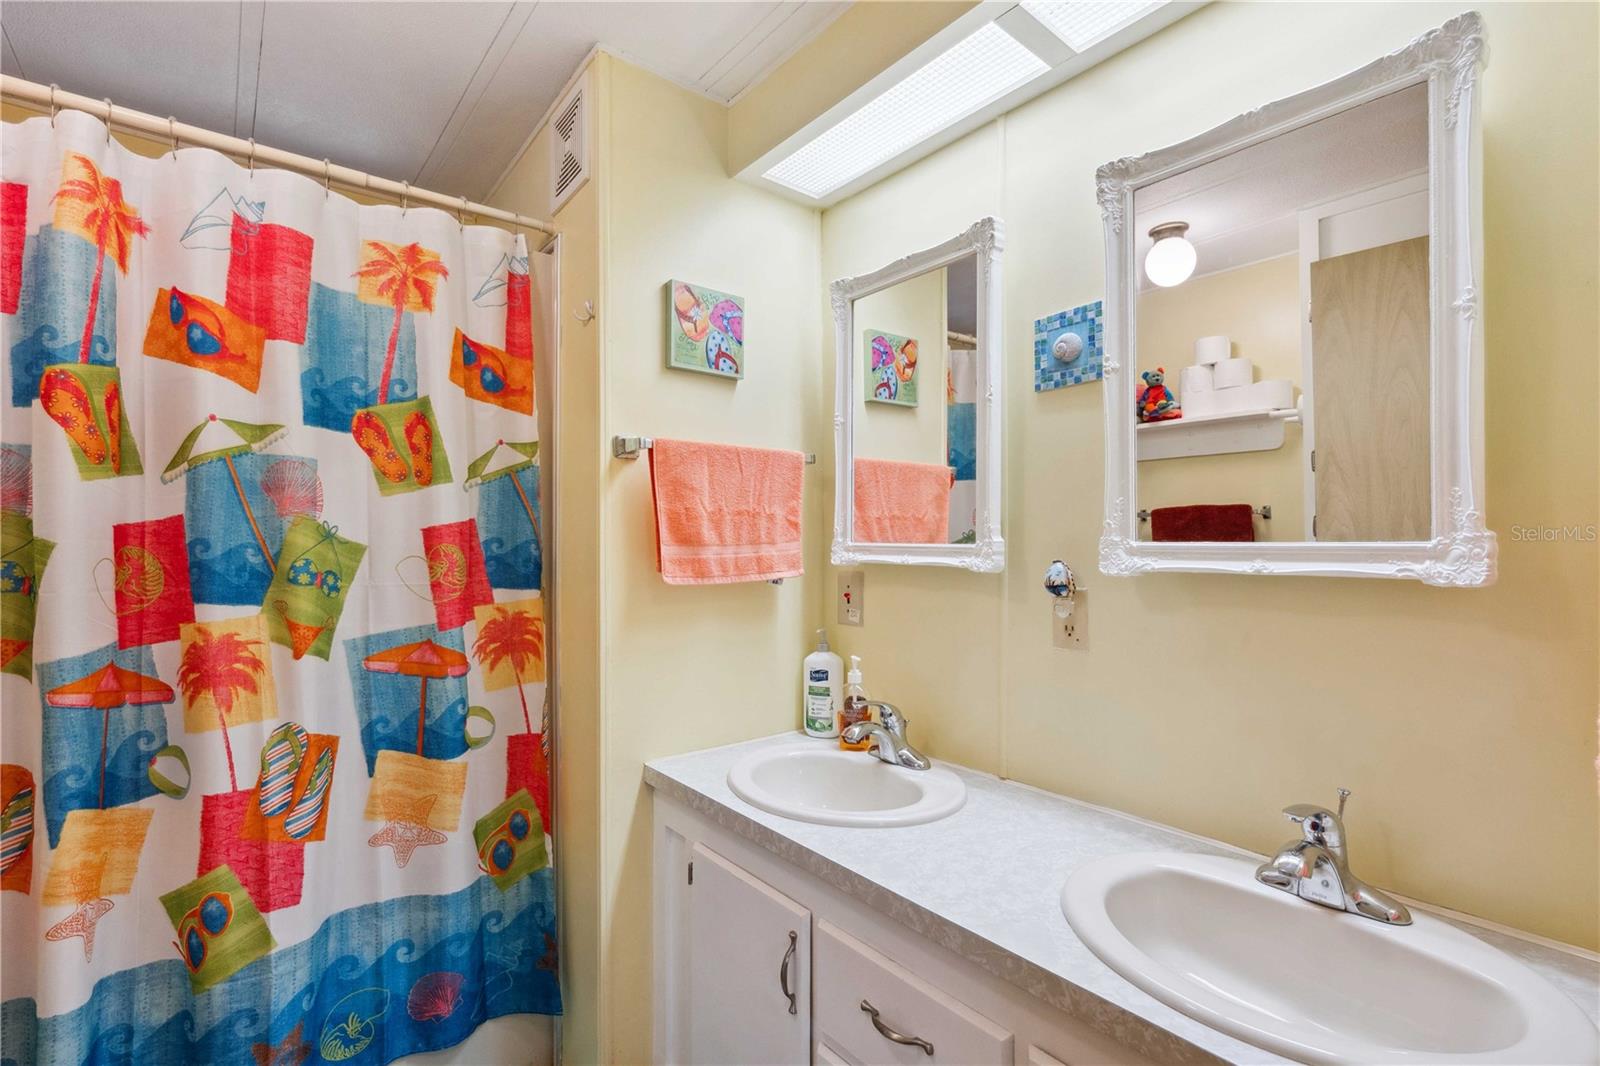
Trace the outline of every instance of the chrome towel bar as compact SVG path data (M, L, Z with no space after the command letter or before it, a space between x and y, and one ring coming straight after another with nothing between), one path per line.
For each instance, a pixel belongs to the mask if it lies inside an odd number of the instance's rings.
M612 443L613 458L634 460L638 458L643 451L651 449L654 445L654 439L650 437L628 436L614 436ZM807 465L814 465L816 461L816 454L812 453L805 453L804 460Z
M1271 505L1264 505L1259 508L1252 508L1252 514L1260 517L1264 520L1271 520L1272 516L1272 510ZM1137 516L1140 522L1148 522L1151 514L1149 510L1142 509L1137 512Z

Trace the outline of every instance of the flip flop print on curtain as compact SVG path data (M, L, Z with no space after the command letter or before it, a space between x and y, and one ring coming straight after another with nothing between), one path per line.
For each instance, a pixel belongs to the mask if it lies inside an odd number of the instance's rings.
M0 891L17 891L28 894L31 890L36 808L35 782L32 774L26 767L15 764L0 764Z
M292 520L285 534L272 581L266 592L264 607L271 641L289 647L296 661L308 654L327 660L333 637L353 582L366 552L366 546L340 536L335 526L300 515Z
M438 283L448 277L448 271L438 253L415 242L403 245L368 239L363 242L363 261L356 273L359 301L392 308L393 318L386 344L376 403L355 412L348 429L371 463L380 493L390 495L450 482L451 475L431 401L426 397L392 401L390 391L405 313L432 312Z
M274 573L277 554L289 525L296 517L319 518L323 508L323 490L314 458L295 455L279 455L266 452L286 431L281 424L255 424L212 415L189 432L162 474L163 483L185 478L189 576L195 602L260 606Z
M500 440L470 464L463 488L478 491L477 525L481 540L490 586L502 589L539 589L542 584L542 557L540 527L538 441L510 442Z
M116 271L126 275L134 239L145 237L150 231L135 207L124 200L120 181L104 175L90 158L69 151L62 162L62 181L54 197L53 229L86 241L94 248L94 265L75 363L51 365L40 374L38 397L47 415L67 433L76 467L84 480L141 474L142 468L123 404L119 372L114 364L114 342L108 346L112 365L94 365L91 360L97 336L97 317L106 276L105 267L108 254ZM59 351L45 362L57 362Z

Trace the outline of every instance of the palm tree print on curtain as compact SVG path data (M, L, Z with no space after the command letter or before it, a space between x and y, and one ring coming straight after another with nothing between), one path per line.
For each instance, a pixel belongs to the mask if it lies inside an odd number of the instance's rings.
M151 232L136 208L124 200L121 182L102 173L92 160L78 153L67 153L62 166L62 181L55 196L54 227L87 240L95 248L95 262L75 365L58 365L45 370L40 381L40 400L47 414L67 433L81 477L89 479L142 473L134 438L125 416L119 375L115 367L91 366L96 321L108 252L117 271L126 275L134 240Z
M533 731L525 684L545 681L545 636L541 597L482 606L476 609L477 634L472 652L482 667L485 691L500 691L514 686L519 697L525 732L507 737L507 795L526 789L538 806L546 833L551 827L548 762L549 743L548 724L542 717L540 731Z
M363 302L391 307L393 312L375 404L355 412L348 428L371 462L379 491L387 495L448 483L452 479L430 398L392 402L390 389L404 314L433 311L438 283L450 273L437 253L414 242L403 246L370 239L363 244L365 258L355 275L358 280L357 298Z

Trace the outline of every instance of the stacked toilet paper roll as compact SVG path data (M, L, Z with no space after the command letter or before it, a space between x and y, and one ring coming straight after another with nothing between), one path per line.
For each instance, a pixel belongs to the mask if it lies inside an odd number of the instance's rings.
M1186 403L1199 394L1212 392L1214 386L1212 365L1195 365L1181 368L1178 393Z
M1252 383L1254 379L1254 366L1251 360L1243 358L1225 358L1212 365L1213 387L1217 389L1241 388Z
M1231 358L1231 339L1224 334L1199 338L1195 344L1195 363L1201 365L1211 365Z

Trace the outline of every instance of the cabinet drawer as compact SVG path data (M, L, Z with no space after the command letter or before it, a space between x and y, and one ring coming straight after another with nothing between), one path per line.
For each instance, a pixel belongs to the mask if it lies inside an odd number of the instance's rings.
M952 1064L1010 1066L1013 1060L1012 1034L825 920L818 920L815 926L812 1000L815 1037L858 1063L921 1066ZM934 1048L931 1055L919 1045L895 1042L877 1028L863 1002L878 1010L878 1020L885 1029L925 1041Z

